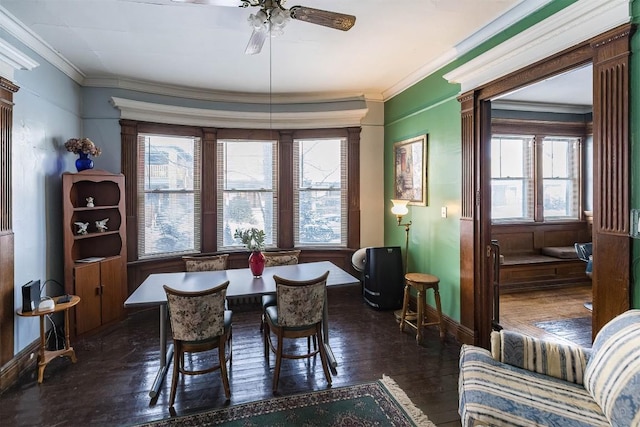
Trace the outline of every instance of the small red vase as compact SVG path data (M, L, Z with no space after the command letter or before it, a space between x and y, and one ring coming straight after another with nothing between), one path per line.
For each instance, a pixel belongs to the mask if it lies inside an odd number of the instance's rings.
M253 251L249 257L249 267L254 277L257 278L261 277L264 270L265 264L265 258L264 254L260 251Z

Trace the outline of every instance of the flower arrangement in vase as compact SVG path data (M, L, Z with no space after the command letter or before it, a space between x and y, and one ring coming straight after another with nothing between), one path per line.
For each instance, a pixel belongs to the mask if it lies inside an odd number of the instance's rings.
M235 232L233 237L240 240L247 248L251 253L249 257L249 267L254 277L259 278L263 274L265 263L265 258L262 252L265 248L265 239L266 237L264 231L256 228L252 228L248 229L237 229Z
M101 154L101 149L96 146L89 138L72 138L67 140L64 145L67 151L77 154L79 157L76 161L76 167L79 172L84 170L93 168L93 160L89 158L90 155L96 157Z

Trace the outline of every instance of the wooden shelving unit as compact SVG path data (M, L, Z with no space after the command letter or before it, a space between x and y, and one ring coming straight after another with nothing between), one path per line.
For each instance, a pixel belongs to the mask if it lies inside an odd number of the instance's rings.
M90 332L124 317L123 305L127 293L125 201L124 192L124 175L98 170L87 170L77 173L63 173L63 220L65 293L78 295L81 299L75 310L71 323L71 335L79 335ZM86 234L79 234L76 222L89 223ZM100 231L96 225L96 221L108 219L106 231ZM93 198L94 207L87 206L88 197ZM88 258L97 258L92 262L81 262Z

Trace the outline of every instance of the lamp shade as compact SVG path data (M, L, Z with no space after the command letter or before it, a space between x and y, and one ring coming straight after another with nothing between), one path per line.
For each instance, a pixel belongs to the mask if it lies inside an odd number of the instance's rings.
M407 203L408 205L408 200L390 199L393 204L391 211L394 214L398 216L403 216L407 214L408 212Z

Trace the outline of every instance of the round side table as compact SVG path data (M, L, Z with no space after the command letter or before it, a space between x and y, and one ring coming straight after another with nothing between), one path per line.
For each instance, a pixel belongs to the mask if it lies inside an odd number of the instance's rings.
M74 295L70 295L71 299L67 302L58 304L58 300L62 297L53 297L55 304L54 309L44 310L40 310L36 308L32 311L28 312L24 312L20 309L16 311L18 315L24 317L40 317L40 347L38 359L38 383L42 383L45 368L49 362L57 357L70 357L73 364L77 361L74 349L70 346L69 329L69 309L79 303L81 297ZM46 349L45 322L45 316L51 314L64 311L65 337L65 347L60 350L50 351Z

